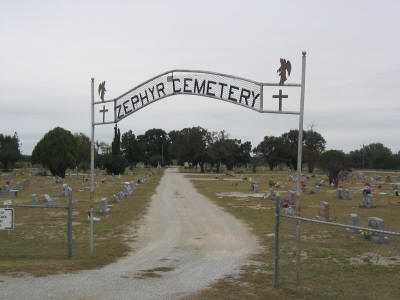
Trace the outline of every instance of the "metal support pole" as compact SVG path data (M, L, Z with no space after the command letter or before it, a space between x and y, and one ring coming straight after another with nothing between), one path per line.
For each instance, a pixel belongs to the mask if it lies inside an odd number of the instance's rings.
M301 188L300 183L301 185L302 167L302 159L303 137L303 128L304 106L305 84L306 57L306 53L304 50L302 53L302 65L301 88L300 110L299 121L298 149L297 172L297 196L296 215L299 216L300 214L300 198ZM296 246L296 272L297 288L300 284L300 262L301 264L300 256L301 252L300 241L300 220L297 220L296 227L296 234L295 232L297 248Z
M306 57L306 52L302 52L302 65L301 88L300 110L299 119L299 125L298 142L298 146L297 169L297 193L299 197L301 189L300 185L302 169L302 159L303 137L303 128L304 106L305 84L305 79ZM297 213L300 208L300 198L298 198L297 209Z
M94 188L94 149L95 151L94 138L95 125L94 116L94 78L91 78L91 177L90 196L90 200L94 199L93 198Z
M89 219L90 223L89 227L90 235L89 239L90 245L90 255L93 256L95 255L94 238L94 212L93 208L90 208L89 213Z
M277 196L275 196L275 201L276 205L275 210L275 223L274 242L273 257L274 261L273 263L274 267L273 280L273 287L278 289L279 285L279 235L280 215L280 198Z
M69 192L68 203L68 212L67 231L68 250L68 257L71 258L73 254L73 248L72 225L72 191Z

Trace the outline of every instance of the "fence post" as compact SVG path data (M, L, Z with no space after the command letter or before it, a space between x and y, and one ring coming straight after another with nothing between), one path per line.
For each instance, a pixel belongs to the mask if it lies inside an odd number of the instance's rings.
M273 261L274 266L273 281L273 285L274 289L279 287L279 235L280 215L280 198L277 196L275 196L275 226L274 231L275 229L274 236L274 244L273 255L274 263Z
M73 248L72 225L72 190L70 190L68 194L69 194L68 201L68 212L67 231L68 250L68 257L71 258L73 254Z
M89 228L90 226L89 231L90 231L89 233L90 251L90 255L93 256L94 256L95 252L94 241L94 212L93 208L90 208L89 213L89 219L90 223Z

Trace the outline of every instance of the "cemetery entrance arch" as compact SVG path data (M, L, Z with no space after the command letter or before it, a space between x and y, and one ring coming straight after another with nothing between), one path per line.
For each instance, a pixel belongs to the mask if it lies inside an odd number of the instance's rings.
M91 193L94 193L94 134L96 125L115 124L132 114L147 106L170 96L179 95L193 95L207 97L231 103L261 113L290 114L299 116L299 124L297 178L301 178L303 126L305 83L306 53L302 52L302 59L301 83L284 83L291 72L291 64L288 60L280 59L280 67L278 71L280 78L280 83L271 83L259 82L235 76L198 70L173 70L165 72L146 81L123 94L113 99L108 100L104 98L106 92L105 81L101 82L98 87L99 100L95 101L94 77L91 81ZM301 88L299 109L294 111L285 111L282 107L282 100L289 96L282 93L282 87ZM278 110L264 110L264 95L263 91L265 86L274 86L281 87L278 94L271 97L279 100ZM105 107L111 105L113 112L111 120L105 118L112 112ZM99 120L95 121L95 107L99 107ZM297 191L300 192L300 180L297 180ZM268 99L272 99L269 94Z

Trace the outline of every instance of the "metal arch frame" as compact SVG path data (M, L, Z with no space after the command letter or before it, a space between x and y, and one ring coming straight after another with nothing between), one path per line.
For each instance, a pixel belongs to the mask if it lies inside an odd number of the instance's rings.
M259 82L249 79L237 76L221 73L210 71L200 70L178 69L174 69L159 74L147 80L132 88L126 92L120 95L115 98L109 100L99 101L92 103L95 105L107 103L114 102L114 121L104 122L99 122L94 124L95 126L100 125L119 123L123 119L145 107L149 105L157 102L165 98L177 95L183 95L198 96L215 99L229 103L241 106L254 111L262 113L290 114L299 115L301 112L293 111L285 111L263 110L263 95L262 91L264 86L283 86L276 83L271 83ZM116 101L148 83L154 80L162 77L166 75L170 74L174 77L174 73L198 73L223 77L228 78L235 80L239 80L253 84L259 86L261 92L260 97L260 110L241 103L229 101L225 99L222 99L216 96L212 96L208 95L183 92L169 94L147 103L122 118L117 120L115 113ZM301 84L295 84L291 83L283 85L286 87L301 87Z
M182 95L201 96L216 99L247 108L260 113L286 114L299 115L298 155L297 166L297 187L296 185L297 194L300 194L301 168L302 168L303 126L304 108L305 86L306 53L306 52L302 51L302 63L301 84L296 83L280 85L279 83L273 83L259 82L241 77L222 73L199 70L175 69L164 72L145 81L117 97L113 99L94 102L94 78L91 78L91 190L91 198L93 197L94 189L94 134L95 126L117 123L126 117L117 120L116 121L115 109L117 100L146 84L156 79L169 74L173 74L174 72L189 73L199 73L224 77L236 80L240 80L260 86L260 109L255 109L244 104L228 101L214 96L194 94L192 93L175 93L161 97L156 100L147 103L131 113L128 116L153 103L165 98L176 95ZM300 104L300 111L283 111L263 110L263 86L272 86L297 87L301 87ZM114 101L114 121L95 123L94 116L94 106L100 104L109 103ZM296 208L299 214L299 202Z

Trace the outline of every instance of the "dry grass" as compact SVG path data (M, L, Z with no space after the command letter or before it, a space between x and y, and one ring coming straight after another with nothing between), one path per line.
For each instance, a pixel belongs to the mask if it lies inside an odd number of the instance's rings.
M398 299L400 294L400 266L393 264L389 266L379 266L369 263L357 265L351 263L351 258L368 253L375 253L383 257L400 257L400 237L392 237L387 244L379 245L350 233L344 229L301 223L301 251L300 282L297 286L295 262L296 245L294 237L295 233L295 224L287 219L283 219L281 226L281 289L272 289L272 251L274 215L274 205L270 199L217 197L216 192L230 192L234 191L249 192L250 186L248 181L237 183L230 181L194 181L194 185L200 192L238 218L246 222L264 247L264 251L252 258L253 263L244 267L239 278L228 277L217 282L208 289L188 299ZM373 185L374 196L377 206L373 209L360 208L361 192L354 194L352 200L340 200L336 198L335 189L325 185L321 193L315 194L310 192L316 182L326 176L318 175L307 180L307 187L301 198L301 212L303 216L314 218L318 215L318 205L320 201L329 201L331 208L331 213L337 222L347 223L349 214L354 212L359 214L362 226L366 226L368 216L383 217L387 230L400 231L400 198L394 196L390 185L381 180ZM261 190L267 190L269 179L282 183L278 190L286 190L293 187L286 172L275 172L273 173L244 175L247 178L251 177L260 184ZM344 187L362 187L364 183L353 178L344 183ZM390 192L392 195L379 195L381 191ZM244 176L237 174L237 178ZM214 178L215 174L208 177Z
M82 180L82 176L67 176L64 182L72 186L75 203L73 218L73 258L67 259L66 225L67 219L67 210L61 209L15 208L16 222L16 229L10 232L0 231L0 273L17 276L22 273L27 273L37 276L95 268L108 264L127 254L130 249L130 242L135 238L132 224L136 225L143 214L156 187L162 175L162 170L136 169L132 174L115 177L99 175L95 180L99 182L93 201L90 200L89 183ZM136 179L147 174L151 175L148 183L139 185L132 195L118 204L114 204L109 215L100 217L100 222L95 224L96 244L96 257L91 257L89 253L89 224L87 218L87 212L90 207L96 207L95 202L104 197L110 199L112 194L122 189L123 182ZM24 179L30 178L30 185L14 199L14 203L31 204L31 194L36 193L40 198L45 193L57 198L57 204L66 205L68 201L61 195L62 183L55 183L54 177L29 176L27 169L23 172L19 171L17 176L11 179L11 186ZM0 202L12 198L8 196L0 198ZM5 184L6 179L2 177L0 186ZM103 184L99 183L103 177L107 180Z

